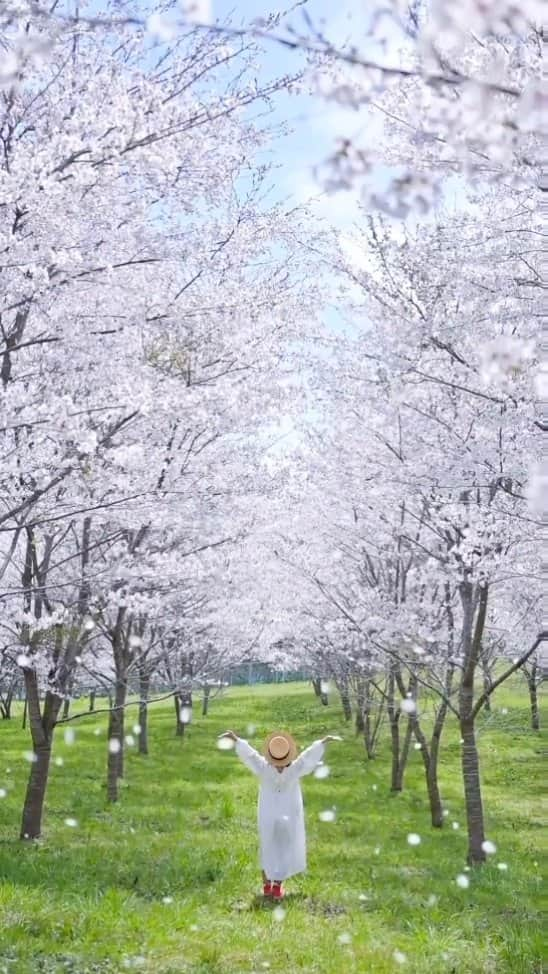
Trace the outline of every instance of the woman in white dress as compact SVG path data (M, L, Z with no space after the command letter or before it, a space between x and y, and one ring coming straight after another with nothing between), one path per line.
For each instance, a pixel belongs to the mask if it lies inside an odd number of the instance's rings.
M245 765L260 779L258 806L258 822L264 895L279 899L284 897L283 880L306 870L306 841L303 802L299 778L314 771L322 760L327 742L342 739L335 736L328 736L315 742L297 756L297 747L291 735L277 731L270 734L265 743L263 756L231 730L220 736L234 740L236 752Z

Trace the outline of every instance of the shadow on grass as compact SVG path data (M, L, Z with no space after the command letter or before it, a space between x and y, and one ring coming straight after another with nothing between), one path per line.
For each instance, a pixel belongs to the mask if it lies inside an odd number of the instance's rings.
M275 900L257 893L248 905L238 904L236 908L242 911L256 912L260 911L271 912L280 906L285 909L295 906L302 906L307 912L326 917L343 915L348 911L341 904L321 901L301 891L287 892L282 900Z

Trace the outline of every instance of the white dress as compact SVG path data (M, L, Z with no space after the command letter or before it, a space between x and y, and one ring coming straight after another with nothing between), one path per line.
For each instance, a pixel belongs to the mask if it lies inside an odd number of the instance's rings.
M236 752L245 765L261 780L258 801L258 822L260 841L260 863L268 879L281 881L306 869L306 841L303 802L300 784L300 778L314 770L323 757L325 745L319 740L302 752L295 761L281 772L274 767L246 741L238 739L236 743Z

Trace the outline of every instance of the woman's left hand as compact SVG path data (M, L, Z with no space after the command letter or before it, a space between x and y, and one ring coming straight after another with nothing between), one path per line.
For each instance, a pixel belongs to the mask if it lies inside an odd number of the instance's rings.
M343 740L341 736L335 735L328 735L321 740L321 743L326 743L334 741L338 741L340 742Z

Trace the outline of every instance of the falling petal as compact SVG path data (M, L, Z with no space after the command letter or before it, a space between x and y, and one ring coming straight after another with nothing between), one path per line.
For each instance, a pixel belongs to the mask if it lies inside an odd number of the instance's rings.
M130 734L129 734L125 736L125 742L128 747L132 747L135 746L135 738Z
M36 763L38 759L37 754L33 751L28 750L24 752L23 751L23 755L24 759L30 763Z
M501 862L497 864L497 868L501 871L506 871L508 870L508 866L506 863L502 862Z
M172 903L173 903L173 897L169 896L164 896L162 899L162 903L168 905Z
M396 963L402 965L406 963L407 959L406 954L401 951L396 949L393 953L393 958Z
M416 704L414 700L407 698L401 701L400 706L401 711L407 714L414 714L416 711Z
M352 941L352 935L348 932L342 932L338 937L338 942L342 945L349 945Z
M64 734L64 740L66 745L70 746L74 744L75 738L75 732L73 728L66 728Z
M323 779L328 777L330 773L330 768L324 764L320 764L314 772L314 777L318 779Z
M132 730L134 735L139 736L141 733L141 727L138 723L134 724Z
M117 738L110 738L108 745L108 749L111 754L118 754L121 750L121 741Z
M220 737L217 741L217 745L218 749L223 750L229 750L234 749L235 743L232 739L224 737Z
M319 817L320 821L325 822L334 822L336 819L336 814L334 810L326 810L319 813Z
M452 825L453 830L458 830L460 829L460 825L458 822L454 821L453 820Z
M414 833L410 833L407 837L407 841L410 846L418 846L421 842L421 838L418 834Z
M488 855L496 853L496 844L489 840L485 840L482 844L482 850Z
M0 799L3 799L7 797L7 790L4 788L0 788Z
M285 908L278 906L273 910L272 915L273 919L277 922L281 922L285 919L286 913Z
M66 826L67 826L71 828L77 828L78 826L78 822L75 818L69 817L64 820Z
M64 762L64 759L59 756L54 759L54 764L59 767L63 766Z
M470 884L470 880L468 876L464 874L459 874L456 878L456 883L459 888L463 889L467 889Z

